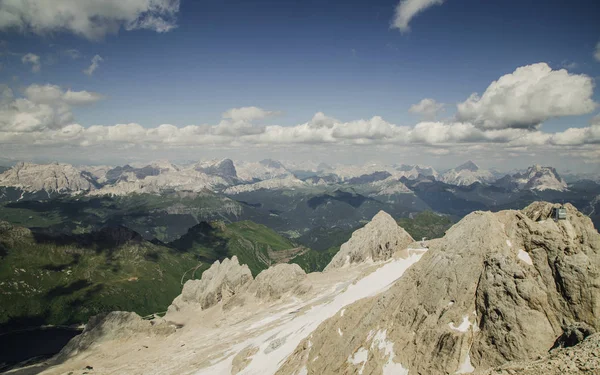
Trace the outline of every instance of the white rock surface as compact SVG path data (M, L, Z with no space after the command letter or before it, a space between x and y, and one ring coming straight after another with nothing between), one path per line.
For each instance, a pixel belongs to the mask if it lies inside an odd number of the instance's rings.
M250 270L247 265L240 265L237 257L233 256L231 259L227 258L222 263L217 261L207 270L202 275L201 280L188 280L183 287L182 294L175 299L168 310L175 311L181 310L187 304L198 304L202 309L206 309L236 294L245 286L253 280Z
M40 164L24 163L20 162L10 169L0 175L0 186L8 186L17 187L27 191L38 191L45 190L49 192L77 192L94 190L95 189L93 176L88 176L78 169L69 164L56 163L46 164Z
M288 177L282 178L276 178L262 181L251 184L245 184L233 186L228 188L224 190L224 193L227 194L233 195L245 192L250 192L262 189L270 190L275 189L294 189L298 188L307 187L308 185L307 183L292 176Z
M445 172L441 177L440 180L448 184L460 186L467 186L477 182L484 183L495 181L495 176L490 171L479 168L476 164L471 161L469 161L460 166Z
M255 294L259 298L265 300L275 300L280 298L284 293L291 292L295 294L304 294L311 286L307 282L307 275L298 264L278 264L267 269L258 274L251 288L256 290Z
M326 272L336 268L340 268L355 263L361 263L367 261L376 261L389 260L397 251L404 251L403 256L407 255L406 250L407 246L415 240L401 227L400 227L392 217L384 211L380 211L371 221L362 228L355 231L349 241L343 244L338 252L324 270Z

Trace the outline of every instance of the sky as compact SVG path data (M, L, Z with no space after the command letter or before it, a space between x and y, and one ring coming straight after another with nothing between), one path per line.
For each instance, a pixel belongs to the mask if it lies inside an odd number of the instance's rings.
M173 0L0 0L0 158L90 164L116 164L164 159L187 161L212 158L306 160L351 164L368 162L426 164L445 169L470 159L487 168L512 169L536 163L577 171L600 171L600 94L595 83L600 77L600 3L595 0L556 1L514 0L289 1Z

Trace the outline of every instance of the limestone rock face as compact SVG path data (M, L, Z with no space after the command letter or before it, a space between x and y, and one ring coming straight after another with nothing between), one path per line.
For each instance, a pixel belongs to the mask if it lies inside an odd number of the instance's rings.
M252 287L256 289L255 296L261 299L272 300L279 299L285 293L289 292L303 294L311 287L307 282L307 275L298 264L278 264L267 269L258 274Z
M537 201L522 211L474 212L452 227L443 238L429 242L429 251L383 294L360 300L347 307L344 314L338 314L322 323L311 336L302 342L279 370L280 374L297 372L306 366L308 373L379 373L393 370L401 374L449 374L481 371L510 362L530 361L545 356L565 330L574 323L584 324L598 331L600 323L600 236L588 217L580 213L570 204L566 205L568 219L556 222L550 218L554 204Z
M155 321L150 321L144 320L138 315L132 312L115 311L98 315L91 317L82 333L70 340L67 344L55 358L58 363L68 358L86 350L92 345L105 341L121 339L128 339L140 334L165 336L175 332L176 328L163 320Z
M362 228L355 231L349 241L342 245L339 252L335 255L324 271L342 267L349 264L363 262L369 260L378 261L390 259L395 252L403 250L411 243L415 241L412 238L404 229L397 225L396 221L388 214L383 211L381 211L375 215L371 221Z
M598 374L600 371L600 345L600 334L594 334L586 339L581 343L573 347L564 348L553 350L546 356L540 359L529 362L511 363L484 372L483 375L511 375L515 374L524 375L563 375Z
M11 186L20 188L26 191L36 191L45 190L49 192L68 192L89 191L96 188L97 184L94 178L91 174L79 170L71 165L55 163L41 165L21 162L0 175L0 186Z
M199 304L202 309L206 309L236 294L239 290L254 279L247 265L240 265L236 255L230 259L225 259L222 263L217 261L207 270L203 272L201 280L190 280L185 283L181 295L176 298L169 309L179 310L182 304L190 303Z

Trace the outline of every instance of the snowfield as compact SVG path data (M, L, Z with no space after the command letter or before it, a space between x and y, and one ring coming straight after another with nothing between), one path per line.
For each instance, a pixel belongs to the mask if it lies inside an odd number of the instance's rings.
M225 353L225 358L211 366L199 370L196 374L200 375L207 374L231 374L233 358L244 349L250 348L249 353L259 349L253 356L249 358L250 362L239 374L246 374L265 375L274 374L296 348L300 342L308 337L322 322L338 313L346 306L363 298L376 295L388 289L408 268L419 260L425 251L413 251L408 258L389 261L375 271L364 277L354 284L349 285L334 296L325 296L320 300L334 298L312 306L303 313L279 315L277 321L263 321L265 325L273 326L269 330L237 344ZM260 331L261 326L255 327L256 331ZM306 306L299 306L300 309Z

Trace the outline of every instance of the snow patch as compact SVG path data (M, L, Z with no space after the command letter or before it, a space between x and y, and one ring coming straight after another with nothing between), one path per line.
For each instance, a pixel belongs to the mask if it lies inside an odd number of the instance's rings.
M387 362L383 366L383 375L408 375L408 369L404 368L402 364L393 362L393 358L395 357L394 349L393 351L394 343L387 340L387 330L379 330L373 338L371 346L371 350L374 350L376 348L384 352L384 357L388 357Z
M340 313L340 316L343 317L344 315L344 313L346 309L342 309Z
M343 336L343 333L339 327L338 327L337 331L339 335L339 336Z
M235 355L248 346L254 346L259 347L259 351L251 357L248 365L239 374L259 374L264 375L275 374L279 368L294 351L301 341L308 337L322 322L334 316L343 308L363 298L374 296L385 291L399 279L407 269L419 260L425 252L412 253L407 259L397 259L385 263L380 268L342 290L331 301L315 306L303 313L298 313L291 317L289 315L280 319L279 324L257 336L248 339L235 345L230 351L232 354L213 366L200 369L196 374L223 374L231 372L232 362ZM367 351L363 349L365 353L359 354L366 357ZM272 342L278 345L271 345Z
M308 375L308 372L306 366L304 366L298 373L297 371L297 375Z
M471 362L470 355L470 348L465 358L458 369L455 373L456 374L465 374L474 372L475 370Z
M354 365L358 365L362 363L362 365L359 371L359 374L363 374L364 368L367 362L368 355L368 351L364 348L361 347L354 355L355 356L349 356L348 358L348 362L352 363Z
M509 247L512 247L512 244L510 240L508 239L507 238L506 243Z
M450 328L456 331L463 332L463 333L468 331L471 325L471 323L469 321L468 315L464 315L462 323L458 326L455 326L454 322L449 323Z
M520 248L517 257L521 260L529 265L533 265L533 262L529 254L523 250L521 249Z

